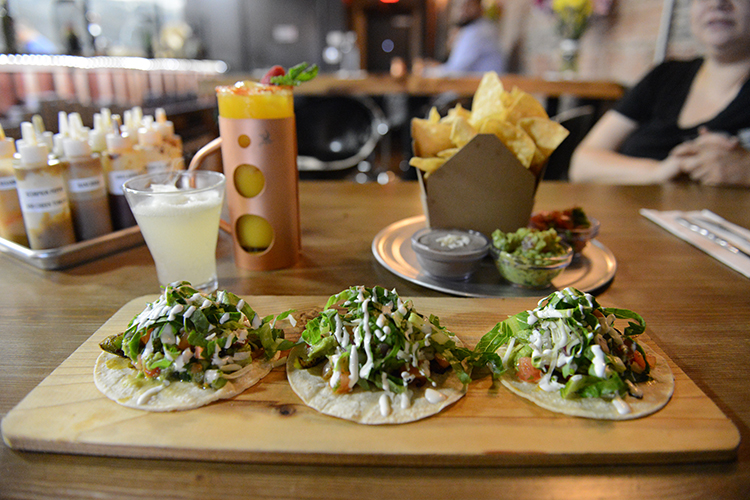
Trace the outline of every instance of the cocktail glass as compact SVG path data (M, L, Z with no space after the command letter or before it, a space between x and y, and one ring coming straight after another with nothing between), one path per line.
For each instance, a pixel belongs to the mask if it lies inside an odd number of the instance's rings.
M155 263L159 284L164 285L177 281L188 281L200 291L209 292L217 289L216 252L220 217L225 191L226 179L222 173L210 171L180 171L135 176L123 184L123 190Z

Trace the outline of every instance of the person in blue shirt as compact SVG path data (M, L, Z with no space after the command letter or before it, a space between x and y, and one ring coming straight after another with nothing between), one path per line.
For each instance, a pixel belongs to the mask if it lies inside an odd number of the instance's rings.
M617 184L657 184L683 179L710 185L750 186L750 0L691 0L691 28L694 36L704 46L704 56L688 61L666 61L653 69L611 110L604 114L574 152L571 162L570 179L575 182L597 182Z
M500 45L500 37L496 23L483 16L482 0L464 0L457 24L458 28L448 59L444 64L426 67L423 75L432 77L453 76L471 73L481 73L492 71L503 73L505 69L504 57Z

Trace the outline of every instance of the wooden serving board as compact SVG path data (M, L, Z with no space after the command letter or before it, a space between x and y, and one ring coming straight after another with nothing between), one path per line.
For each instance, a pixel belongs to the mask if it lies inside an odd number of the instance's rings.
M474 381L463 399L436 416L404 425L366 426L323 415L305 406L288 386L283 366L275 369L268 377L236 398L186 412L154 413L126 408L106 398L95 387L92 377L94 362L101 351L97 342L120 330L156 296L146 296L129 302L15 407L2 421L2 433L7 446L19 450L117 456L271 463L389 465L554 465L620 463L664 463L734 459L740 439L739 431L718 407L669 359L676 381L674 396L665 408L650 416L636 420L616 422L569 417L544 410L516 396L487 378ZM439 315L442 323L472 347L483 334L505 317L535 306L536 299L415 298L417 311ZM261 315L324 305L327 297L293 296L255 296L244 299ZM642 339L662 355L662 351L643 335Z

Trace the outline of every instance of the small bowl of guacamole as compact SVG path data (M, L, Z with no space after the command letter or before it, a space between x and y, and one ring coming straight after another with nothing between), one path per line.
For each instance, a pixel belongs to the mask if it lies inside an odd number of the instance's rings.
M562 241L557 232L553 229L542 231L530 228L520 228L514 233L504 233L499 230L494 231L492 235L493 243L490 250L498 270L502 277L514 285L529 288L539 289L549 287L553 279L561 273L570 265L573 255L572 247Z

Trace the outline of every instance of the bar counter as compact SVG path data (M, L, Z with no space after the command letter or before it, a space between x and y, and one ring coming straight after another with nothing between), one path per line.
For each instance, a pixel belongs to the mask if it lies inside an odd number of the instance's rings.
M389 94L408 94L414 96L432 96L447 92L451 92L463 97L471 97L475 92L481 79L477 76L462 76L439 78L429 78L416 75L406 75L402 77L394 77L387 74L367 74L347 76L340 76L328 73L319 75L314 79L294 89L297 95L318 95L363 94L377 96ZM503 74L499 76L508 91L515 86L528 93L545 95L551 98L557 98L568 95L584 99L607 101L615 101L623 96L624 87L617 82L601 80L553 79L515 74ZM203 80L200 85L204 94L212 94L215 87L219 85L233 85L237 80L252 79L251 75L234 74Z
M734 460L675 464L524 467L457 467L449 462L440 467L334 466L216 462L196 459L187 461L119 458L14 451L4 444L0 450L0 498L274 498L403 498L628 499L708 498L745 499L750 491L750 389L750 280L638 215L639 208L693 210L708 209L737 224L750 228L750 190L678 184L661 187L622 187L543 182L537 195L535 209L564 209L579 203L602 223L598 239L615 254L618 268L613 282L597 296L602 305L627 308L639 312L647 320L649 336L725 414L739 430L742 440ZM0 254L3 299L0 304L0 416L8 413L124 304L137 297L159 292L154 266L145 245L61 271L42 271ZM300 262L291 269L269 272L241 271L233 265L230 236L221 234L218 251L220 287L242 295L330 295L352 285L382 285L410 298L447 296L397 277L378 263L370 250L374 236L389 224L422 213L417 183L359 184L336 181L303 181L300 190L303 253Z

